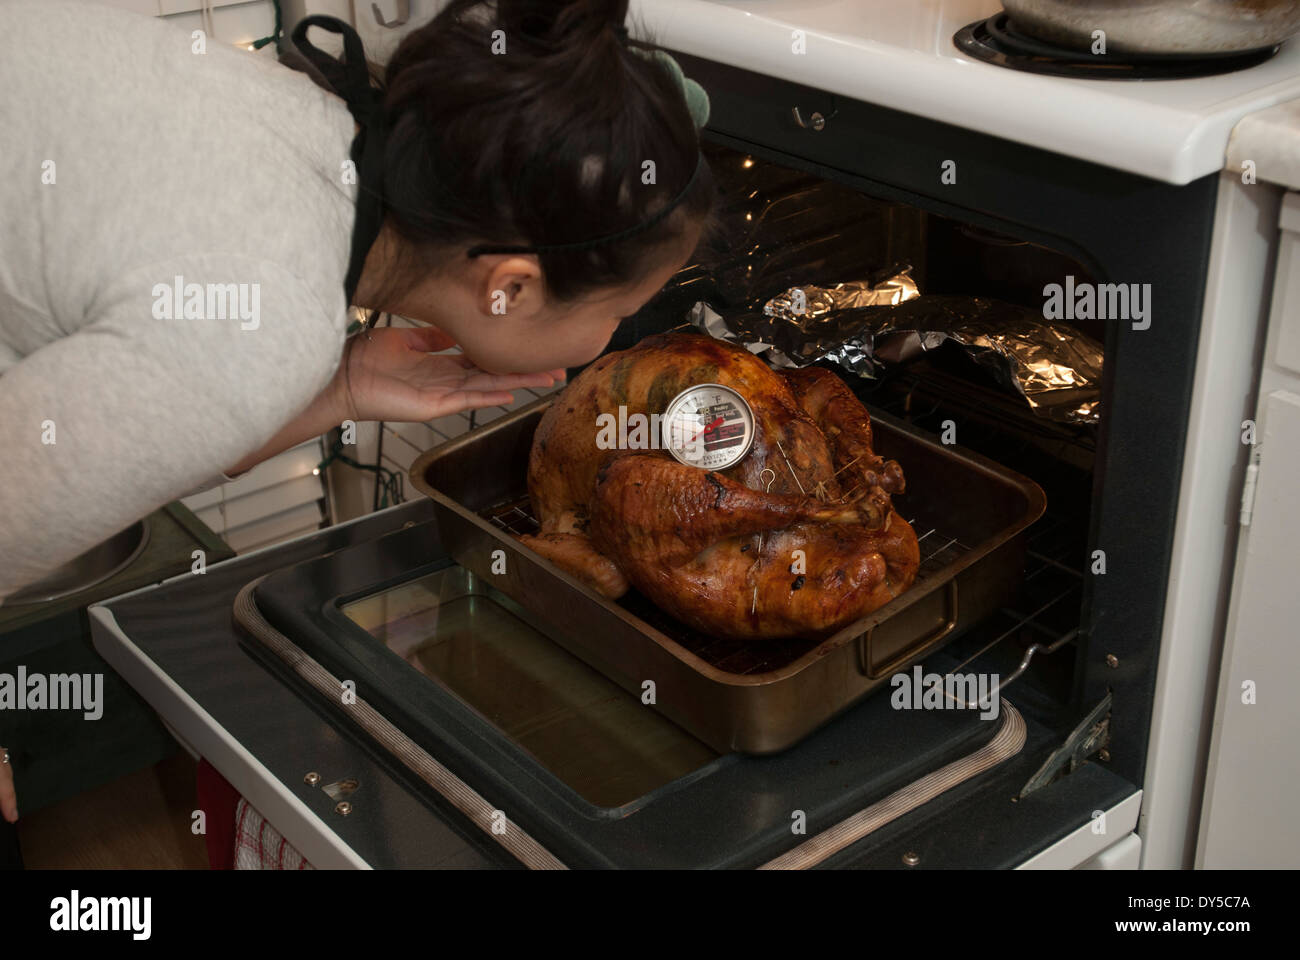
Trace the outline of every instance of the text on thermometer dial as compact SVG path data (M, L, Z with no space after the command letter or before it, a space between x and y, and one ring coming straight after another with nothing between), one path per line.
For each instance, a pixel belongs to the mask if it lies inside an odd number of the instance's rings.
M680 393L669 403L662 420L663 445L676 459L685 464L709 470L725 469L739 462L749 451L754 439L755 427L753 412L743 397L733 389L718 384L706 383L690 387Z

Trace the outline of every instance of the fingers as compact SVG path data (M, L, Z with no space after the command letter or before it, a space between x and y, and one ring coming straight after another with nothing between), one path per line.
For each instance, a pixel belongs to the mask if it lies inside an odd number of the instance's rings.
M461 391L451 396L459 396L464 398L464 404L467 409L477 409L485 407L508 405L514 401L514 395L507 391L490 391L486 392L468 391Z
M418 387L426 400L433 403L427 412L420 412L417 419L430 419L458 412L496 406L509 406L516 400L513 391L528 388L547 388L564 379L566 371L562 368L542 372L497 374L482 370L463 354L445 354L423 358L420 368L431 382ZM395 416L384 419L401 419Z
M550 372L522 374L492 374L471 367L467 369L464 385L465 389L477 391L507 391L531 387L551 387L558 379Z
M467 369L460 389L444 395L439 402L440 411L437 416L451 412L495 406L509 406L516 399L511 391L529 387L547 387L552 385L555 379L552 372L537 374L489 374L479 370L470 364L461 364Z
M485 378L501 380L501 383L490 383L486 380L482 382L495 389L518 389L522 387L548 387L564 381L567 376L566 368L557 368L547 371L522 374L496 374L481 370L467 357L462 354L448 355L445 359L453 361L459 366ZM512 378L530 378L528 382L517 382L512 385L505 382ZM474 389L481 389L476 385Z
M513 402L514 396L506 391L483 392L460 390L445 394L438 402L438 409L434 416L442 416L467 410L472 410L496 406L505 406Z
M490 379L475 384L471 389L486 389L507 390L528 387L548 387L565 380L567 375L565 368L557 368L546 371L521 374L494 374L479 370L471 360L462 354L452 354L443 358L467 370L476 370L482 377ZM408 347L425 352L438 352L457 346L456 341L448 334L434 326L409 328L389 328L399 335Z
M0 814L10 823L16 822L18 814L16 795L11 764L5 763L0 763ZM4 748L0 747L0 756L4 756Z
M484 371L475 366L473 362L462 355L450 355L439 359L453 362L465 371L461 383L464 389L474 391L506 391L530 387L550 387L558 379L554 371L524 374L495 374Z

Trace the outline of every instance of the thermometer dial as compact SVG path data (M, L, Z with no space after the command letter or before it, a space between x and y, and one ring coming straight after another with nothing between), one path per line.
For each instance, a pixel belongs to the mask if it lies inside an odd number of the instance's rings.
M708 470L721 470L736 465L749 451L755 435L754 414L745 399L733 389L718 384L708 383L693 386L681 392L669 403L662 420L662 444L679 462Z

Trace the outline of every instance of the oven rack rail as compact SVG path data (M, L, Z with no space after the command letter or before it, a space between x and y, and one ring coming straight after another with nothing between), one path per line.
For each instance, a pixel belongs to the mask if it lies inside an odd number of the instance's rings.
M923 359L881 381L856 381L863 400L937 436L951 420L960 443L1036 479L1047 489L1047 512L1030 530L1023 587L1014 607L1004 607L957 643L957 648L976 650L948 672L957 673L985 655L996 664L1014 664L1013 670L1000 681L1002 688L1024 676L1031 663L1077 639L1082 630L1083 581L1086 564L1088 482L1096 452L1095 428L1047 421L1007 397L935 367Z

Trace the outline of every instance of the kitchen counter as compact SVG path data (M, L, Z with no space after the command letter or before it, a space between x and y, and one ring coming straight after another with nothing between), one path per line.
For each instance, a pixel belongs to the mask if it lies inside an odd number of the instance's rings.
M1294 190L1300 190L1300 97L1274 106L1243 118L1233 129L1227 152L1226 170L1241 175L1244 163L1253 161L1255 180L1276 184Z

